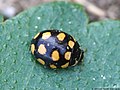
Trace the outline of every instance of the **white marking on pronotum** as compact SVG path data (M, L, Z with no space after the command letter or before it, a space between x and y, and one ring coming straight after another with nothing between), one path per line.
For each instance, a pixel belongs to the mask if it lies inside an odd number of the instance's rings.
M47 47L48 46L51 44L47 43Z

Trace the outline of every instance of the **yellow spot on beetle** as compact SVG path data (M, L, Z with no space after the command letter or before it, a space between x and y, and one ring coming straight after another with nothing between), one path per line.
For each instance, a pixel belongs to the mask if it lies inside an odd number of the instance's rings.
M73 48L75 43L74 42L70 40L68 43L68 45L71 47L69 48Z
M52 56L51 56L53 60L54 61L58 61L60 57L59 56L59 52L56 50L55 49L52 53Z
M42 59L38 58L37 60L43 65L45 65L45 63Z
M42 39L48 39L51 35L51 33L50 32L46 32L42 34Z
M68 62L60 67L64 68L68 67L69 63L70 62Z
M35 50L35 45L33 44L31 44L31 51L33 55Z
M39 35L40 33L37 33L34 38L35 40Z
M65 54L65 58L66 60L70 60L71 54L71 52L66 52Z
M38 49L38 52L43 55L45 54L47 50L46 49L44 45L42 44L41 44Z
M58 68L53 64L51 64L50 67L54 69L54 68Z
M66 35L63 33L61 33L57 35L58 40L63 41Z

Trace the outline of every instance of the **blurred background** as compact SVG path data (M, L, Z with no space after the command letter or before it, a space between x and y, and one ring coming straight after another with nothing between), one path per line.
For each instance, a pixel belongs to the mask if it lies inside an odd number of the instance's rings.
M54 1L68 1L77 3L82 4L85 8L90 18L90 21L95 21L105 19L109 19L107 18L113 19L117 19L117 20L119 19L120 21L120 0L0 0L0 14L4 16L6 19L9 18L13 17L24 10L28 9L29 8L40 4L49 2Z

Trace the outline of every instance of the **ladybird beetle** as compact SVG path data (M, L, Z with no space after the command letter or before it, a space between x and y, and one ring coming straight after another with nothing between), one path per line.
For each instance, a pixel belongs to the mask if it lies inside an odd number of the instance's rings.
M75 41L75 39L70 35L62 31L58 30L46 30L44 31L43 31L39 33L32 39L31 44L31 53L34 55L38 62L39 62L43 65L49 66L51 68L65 68L69 66L75 66L78 62L82 60L83 56L83 50L81 50L79 45L77 41Z

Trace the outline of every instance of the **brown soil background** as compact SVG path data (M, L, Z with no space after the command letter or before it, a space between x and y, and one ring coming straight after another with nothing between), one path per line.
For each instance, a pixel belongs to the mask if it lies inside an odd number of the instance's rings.
M108 19L108 18L113 19L120 20L120 0L63 0L66 1L75 2L83 5L85 8L90 18L90 21L95 21L99 20ZM44 3L54 1L62 1L60 0L0 0L0 14L4 15L5 17L9 18L13 17L22 11L34 6Z

